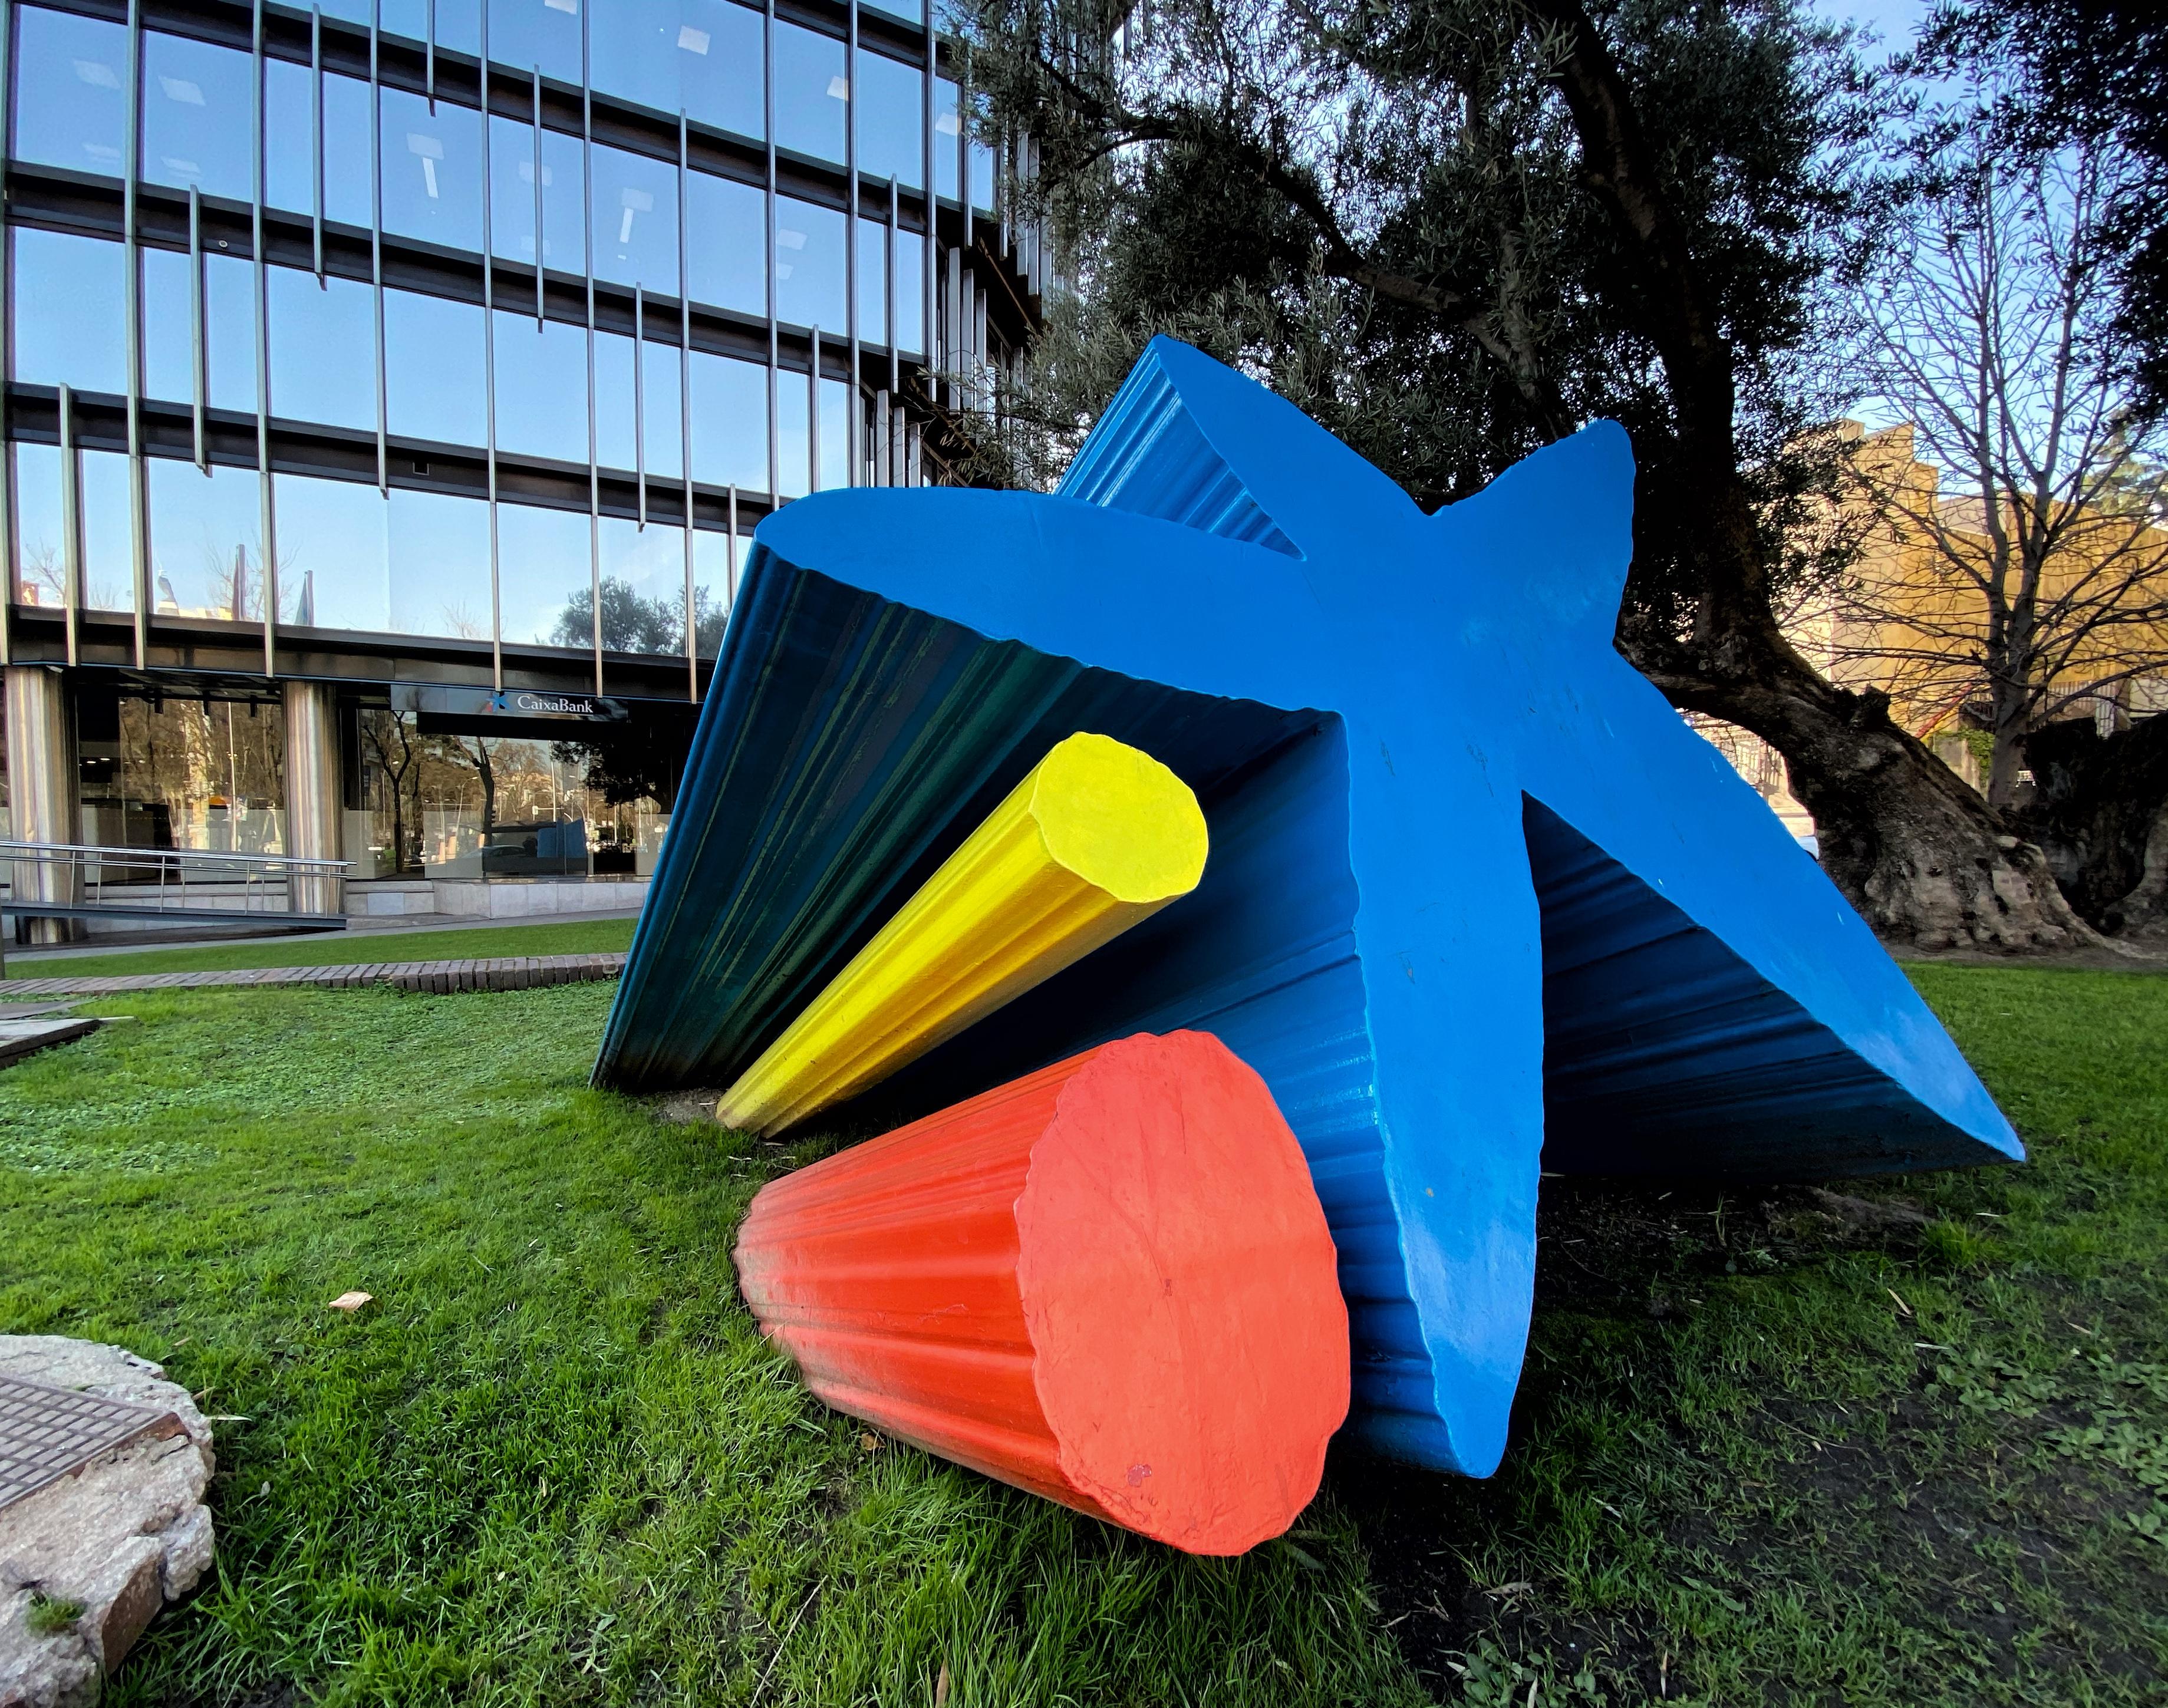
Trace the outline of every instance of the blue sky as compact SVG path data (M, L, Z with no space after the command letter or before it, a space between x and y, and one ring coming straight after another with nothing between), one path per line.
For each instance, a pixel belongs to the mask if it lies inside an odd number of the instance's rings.
M1932 8L1927 0L1814 0L1812 9L1834 19L1855 23L1872 29L1882 38L1877 53L1886 54L1901 50Z

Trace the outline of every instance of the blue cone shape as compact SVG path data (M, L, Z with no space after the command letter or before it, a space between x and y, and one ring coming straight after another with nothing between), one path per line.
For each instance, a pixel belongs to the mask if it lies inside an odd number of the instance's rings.
M920 1061L840 1114L843 1125L919 1114L1110 1037L1187 1026L1214 1032L1263 1075L1305 1148L1336 1242L1354 1339L1354 1431L1373 1448L1419 1464L1485 1475L1501 1458L1530 1314L1538 1169L1792 1180L1986 1163L2022 1154L2010 1126L1895 965L1762 801L1611 645L1628 559L1633 467L1625 432L1603 422L1524 460L1477 496L1433 515L1290 405L1184 345L1154 342L1052 496L959 490L839 491L791 505L762 524L595 1074L625 1089L729 1084L1056 740L1089 729L1145 748L1190 782L1209 815L1213 852L1198 891Z

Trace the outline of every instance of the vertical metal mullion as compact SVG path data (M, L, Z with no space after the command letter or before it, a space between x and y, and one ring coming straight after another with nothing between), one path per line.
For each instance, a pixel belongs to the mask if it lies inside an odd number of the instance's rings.
M190 274L190 308L193 450L195 466L209 474L206 422L208 375L205 257L202 243L200 193L198 186L190 184L189 210L189 257Z
M863 400L862 393L858 255L861 190L857 160L858 107L856 76L858 65L860 20L858 0L849 0L847 9L846 140L846 167L848 178L846 327L850 406L846 421L846 485L860 485L862 458Z
M695 510L690 382L690 323L689 262L687 224L689 159L688 113L682 108L679 114L677 185L678 204L678 293L680 322L679 360L681 480L683 516L683 548L685 582L685 638L688 677L688 700L699 699L695 587L694 518Z
M256 296L257 439L259 477L260 577L263 617L263 675L274 677L277 610L275 502L268 422L270 408L268 318L268 272L264 222L267 169L266 130L266 68L263 0L253 0L252 40L252 236Z
M538 64L533 68L531 83L533 109L533 149L532 170L534 196L535 258L535 316L538 334L544 331L545 300L545 257L544 135L541 74Z
M938 50L932 6L927 4L925 27L925 63L922 72L922 204L924 213L922 257L920 353L926 363L925 399L929 405L938 402L937 382L933 376L938 369L938 176L936 152Z
M809 441L809 494L821 490L821 457L819 410L820 402L819 388L821 353L821 331L817 324L810 329L810 353L808 373Z
M388 395L386 374L385 292L382 263L383 194L381 91L380 61L381 0L374 0L369 34L369 85L371 155L371 273L374 317L377 482L380 495L388 501Z
M148 494L141 419L143 373L141 268L138 231L143 82L141 0L130 0L128 13L128 110L125 142L124 231L126 444L129 468L130 565L133 584L135 665L141 669L147 665L149 584L150 580ZM76 624L71 607L67 644L70 663L75 662Z
M436 0L428 0L425 28L425 88L428 113L434 117L436 103L436 57L437 10ZM486 0L481 0L486 9Z
M0 443L0 666L11 662L14 565L19 561L13 454ZM13 0L0 0L0 206L3 206L7 197L8 148L13 136ZM13 278L12 242L4 221L0 221L0 281ZM12 328L0 326L0 374L12 371Z
M481 125L482 145L482 284L484 318L486 465L489 570L492 599L491 639L493 691L503 690L498 480L494 348L493 139L491 121L488 0L482 0L480 29L481 67Z
M734 482L728 486L727 509L728 549L726 554L726 610L734 610L738 580L738 488Z
M778 169L775 140L774 43L776 22L774 0L765 0L763 16L763 83L765 156L764 211L764 257L766 316L768 342L767 380L768 499L771 511L780 507L779 469L778 334L777 320L776 272Z
M596 385L595 281L593 266L592 127L591 5L581 11L582 40L582 257L585 313L590 547L592 654L596 694L603 692L602 650L602 603L599 538L599 480Z
M636 497L636 528L643 533L647 521L647 485L645 457L645 397L644 378L645 358L645 301L644 285L635 281L633 384Z
M72 666L78 662L77 590L82 578L83 551L80 483L80 458L75 440L72 388L64 384L58 388L58 432L61 458L61 494L63 533L63 609L66 661Z
M895 281L896 251L900 241L900 182L892 177L889 187L889 218L884 240L883 273L883 300L885 333L889 352L889 386L892 393L901 388L900 329L897 323Z
M323 233L325 209L324 76L321 53L321 8L319 4L311 8L311 66L312 93L312 250L313 268L321 288L327 288Z

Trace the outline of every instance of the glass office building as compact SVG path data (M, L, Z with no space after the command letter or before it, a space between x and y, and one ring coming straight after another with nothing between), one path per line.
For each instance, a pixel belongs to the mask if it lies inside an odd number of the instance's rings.
M1030 172L1030 151L974 139L925 1L550 0L330 0L309 8L252 0L0 0L5 167L8 806L15 836L343 854L364 878L408 872L518 875L521 861L616 870L649 857L732 597L745 535L772 507L821 487L940 481L958 420L983 406L1034 321L1045 263L1035 231L1004 217L1002 186ZM343 810L327 827L287 811L288 796L332 787ZM490 853L497 827L569 825L583 830L518 838L525 854Z

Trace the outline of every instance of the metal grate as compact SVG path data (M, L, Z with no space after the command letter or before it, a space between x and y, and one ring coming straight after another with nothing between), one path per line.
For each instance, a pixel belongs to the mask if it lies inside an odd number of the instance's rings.
M100 1455L166 1424L162 1433L175 1433L182 1428L173 1414L152 1406L57 1387L0 1373L0 1509L5 1508L47 1484L84 1466Z

